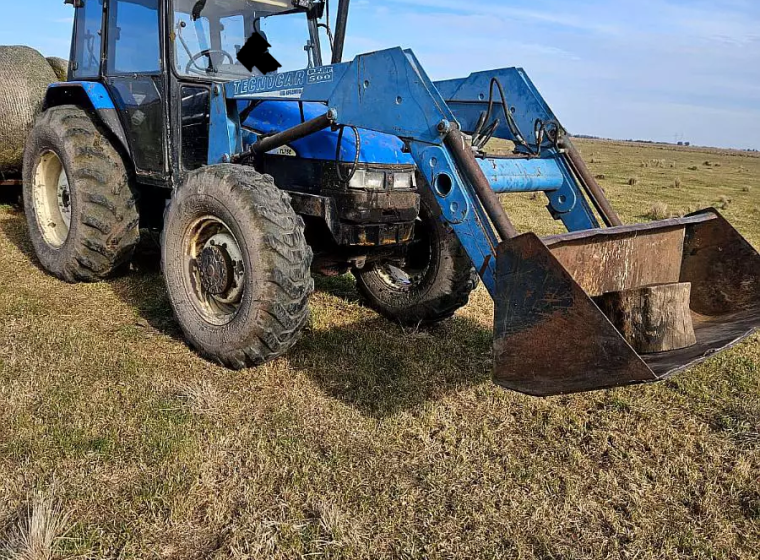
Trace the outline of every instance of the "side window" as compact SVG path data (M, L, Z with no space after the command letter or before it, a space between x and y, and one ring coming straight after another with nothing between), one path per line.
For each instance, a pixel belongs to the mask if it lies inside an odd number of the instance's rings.
M209 49L209 42L210 30L208 18L202 17L193 22L188 14L178 12L175 16L175 27L177 39L175 42L175 60L177 71L181 73L189 73L193 66L190 62L194 54ZM196 68L203 68L204 58L202 57L196 61ZM208 58L204 60L208 64Z
M87 0L83 7L77 8L76 21L76 36L74 68L72 77L75 79L94 78L99 76L101 55L102 37L101 31L103 12L103 0Z
M137 73L144 74L158 73L161 69L159 7L159 0L112 0L109 10L108 57L107 69L109 75Z
M208 160L210 107L210 92L208 88L197 86L182 86L181 91L182 103L181 107L182 127L181 131L182 153L182 163L185 170L194 170L206 164Z
M303 36L306 23L306 16L302 13L294 13L291 14L271 16L259 20L260 31L272 46L268 52L283 66L278 70L281 72L306 68L308 61L303 48L295 48L294 38Z
M247 41L245 30L245 22L243 16L238 15L220 19L221 27L221 39L222 49L236 57L239 51Z

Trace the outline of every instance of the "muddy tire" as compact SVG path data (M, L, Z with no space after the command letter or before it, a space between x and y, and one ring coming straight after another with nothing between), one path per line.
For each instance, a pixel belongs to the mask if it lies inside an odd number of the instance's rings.
M288 195L277 188L270 176L260 174L252 168L235 165L213 165L192 172L175 192L166 216L162 240L162 266L171 305L187 340L204 356L234 369L263 364L285 353L296 343L309 318L308 301L314 286L310 273L312 252L305 239L303 221L292 209Z
M139 217L131 178L121 157L105 134L84 110L73 106L62 106L49 109L38 117L28 139L24 157L23 180L23 197L30 237L38 258L44 269L67 282L95 282L111 276L127 266L139 239Z
M430 193L424 192L422 196L420 215L415 230L415 239L409 249L406 266L400 267L385 263L378 263L366 269L353 271L360 296L365 304L390 320L411 326L435 324L453 316L456 311L468 303L470 294L477 286L479 280L469 258L452 230L440 221L438 208Z

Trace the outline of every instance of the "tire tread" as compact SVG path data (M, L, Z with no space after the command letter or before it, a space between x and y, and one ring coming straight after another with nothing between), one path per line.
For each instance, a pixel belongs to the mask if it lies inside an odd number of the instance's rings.
M229 190L224 194L218 196L242 199L249 210L247 219L253 220L261 234L262 262L268 263L263 275L264 283L256 312L252 314L253 319L247 327L251 333L243 347L225 351L212 348L198 348L201 353L233 369L262 365L282 355L295 345L310 317L308 301L314 289L314 283L310 273L312 251L306 242L303 221L293 210L288 195L276 187L272 177L260 174L250 167L222 164L203 168L192 173L203 176L203 183L212 184L217 191ZM167 211L167 223L163 235L177 235L170 223L172 214L170 207ZM172 204L176 204L178 198L189 196L184 185L176 190ZM195 341L193 333L194 325L180 325L188 338ZM166 275L167 268L172 265L164 252L162 263ZM162 246L167 247L166 238Z
M130 185L129 173L121 156L90 115L79 107L63 105L51 108L38 116L32 135L48 130L59 138L57 149L63 151L71 163L68 169L69 179L81 207L73 218L80 217L76 228L72 225L69 238L63 246L69 250L61 251L60 266L49 267L52 273L68 282L96 282L109 277L121 269L131 258L139 239L139 216L134 192ZM41 232L35 231L37 218L29 218L32 236L39 237L38 243L43 243ZM31 153L27 159L32 161L36 154Z

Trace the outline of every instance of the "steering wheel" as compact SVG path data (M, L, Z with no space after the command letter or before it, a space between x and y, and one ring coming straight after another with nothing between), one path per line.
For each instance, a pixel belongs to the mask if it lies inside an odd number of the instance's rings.
M228 59L233 66L235 63L235 59L226 51L219 49L207 49L193 55L186 66L185 73L191 73L191 67L194 66L205 73L206 71L201 68L196 62L199 59L205 56L209 59L210 68L215 71L213 60L211 55L215 53L220 54Z

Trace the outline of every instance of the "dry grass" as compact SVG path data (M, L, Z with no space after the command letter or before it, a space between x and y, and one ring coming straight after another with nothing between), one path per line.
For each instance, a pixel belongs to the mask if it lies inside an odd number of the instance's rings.
M22 509L15 519L5 524L10 526L5 530L6 535L0 542L0 557L9 560L53 560L56 555L55 546L58 539L65 533L69 517L55 503L53 497L37 492L29 502L26 508Z
M661 202L656 202L658 203L653 204L646 216L648 218L652 220L663 220L672 216L667 205Z
M359 305L351 278L320 280L312 303L313 319L301 343L288 356L260 368L234 373L202 360L186 346L172 317L158 270L148 269L99 285L67 285L46 276L35 265L21 213L8 206L0 208L0 518L13 520L35 490L60 481L55 497L70 515L67 536L55 544L60 558L383 558L756 559L760 540L760 336L662 384L540 400L501 390L490 384L492 303L482 287L454 319L435 329L405 332ZM760 179L760 159L727 152L579 141L578 147L603 162L590 165L626 222L636 222L658 200L679 213L711 205L722 195L734 200L724 213L757 247L760 237L756 197L741 190ZM546 234L559 230L542 201L518 194L504 199L518 228ZM678 166L640 169L640 161L673 160ZM723 163L721 168L700 166L706 158ZM676 174L683 177L684 188L671 189ZM4 538L17 522L0 523ZM642 180L633 188L625 182L635 174Z
M177 389L177 396L188 408L193 414L213 416L220 413L222 406L221 398L218 392L211 382L207 380L202 380L198 382L185 384Z

